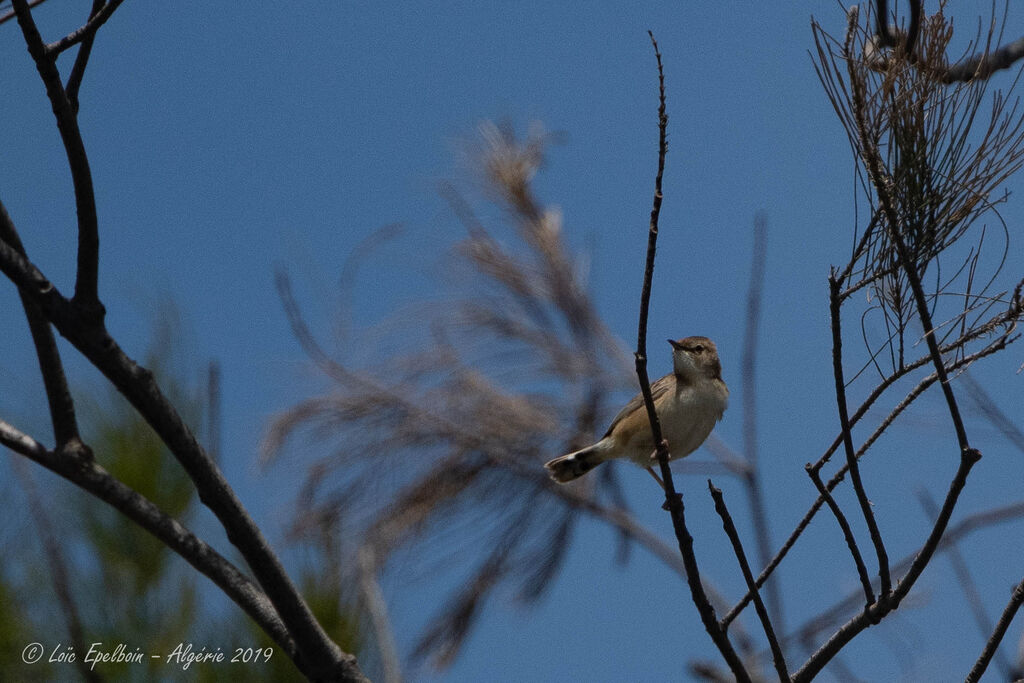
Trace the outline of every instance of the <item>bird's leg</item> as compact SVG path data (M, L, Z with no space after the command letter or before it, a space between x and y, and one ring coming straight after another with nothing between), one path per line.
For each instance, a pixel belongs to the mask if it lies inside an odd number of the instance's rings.
M655 479L663 491L666 489L663 481L658 475L653 468L653 466L648 466L646 469L651 476ZM650 457L651 462L658 462L657 449ZM668 444L667 440L663 439L661 444L667 452L668 448Z
M662 480L654 470L653 467L647 467L646 470L657 482L664 492L665 487Z
M645 468L667 494L666 488L662 479L657 474L651 466ZM669 511L670 507L668 499L662 505L663 510ZM668 448L667 440L663 440L661 445L667 452ZM652 461L657 461L657 451L651 457ZM676 498L681 501L681 494L675 493Z

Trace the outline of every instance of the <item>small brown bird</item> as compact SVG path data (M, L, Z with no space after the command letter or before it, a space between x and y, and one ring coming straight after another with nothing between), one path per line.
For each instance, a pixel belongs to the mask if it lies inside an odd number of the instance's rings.
M686 457L702 444L726 409L729 391L721 376L721 366L715 344L705 336L691 336L678 341L668 340L673 349L673 372L659 379L650 386L664 437L668 442L672 459ZM575 480L606 460L622 458L628 459L646 468L658 479L650 465L655 447L642 395L637 394L615 417L603 438L595 444L547 462L545 466L553 480L563 483Z

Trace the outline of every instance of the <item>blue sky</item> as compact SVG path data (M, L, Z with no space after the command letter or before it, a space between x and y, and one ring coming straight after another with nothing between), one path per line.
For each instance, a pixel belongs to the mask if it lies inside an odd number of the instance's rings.
M268 417L322 388L294 341L274 291L273 269L286 266L318 333L330 333L339 271L356 244L381 225L402 224L403 237L375 253L354 286L354 320L371 325L434 290L440 260L463 231L436 191L443 179L466 177L458 152L483 119L511 120L522 131L533 120L562 135L537 183L542 200L561 207L568 243L590 254L590 291L613 331L632 344L656 154L656 72L646 30L654 30L665 57L671 143L649 338L703 334L716 339L736 399L716 433L736 448L740 447L739 367L753 216L762 209L768 218L767 278L758 381L761 451L772 528L777 543L814 499L802 464L817 458L836 433L827 309L827 269L847 254L853 222L853 165L846 139L811 69L811 14L838 35L846 19L834 2L754 3L487 3L294 3L287 6L127 2L101 32L81 91L81 123L95 178L101 225L101 290L111 330L130 354L143 355L156 303L170 296L184 313L198 376L211 357L223 367L225 470L271 537L280 539L295 491L257 470L256 453ZM681 581L639 550L624 568L613 563L614 535L586 522L558 583L535 609L497 599L445 680L680 680L690 657L714 655ZM35 263L66 293L72 288L74 209L64 157L43 90L14 23L0 25L0 193ZM939 556L918 586L919 602L857 639L846 660L861 677L921 680L967 670L982 646L960 593L949 593L949 562ZM896 558L912 549L928 528L913 493L923 486L940 498L957 462L939 396L930 394L880 445L864 474ZM830 520L821 517L781 571L791 625L829 605L837 590L856 588L856 575ZM45 406L13 287L0 287L0 408L13 420ZM1024 470L1021 455L969 409L973 440L985 455L966 491L959 516L1017 498ZM739 595L741 582L700 476L682 480L700 557L730 596ZM994 616L1024 572L1024 556L986 531L964 544ZM1024 400L1020 347L1013 347L976 373L1018 425ZM407 644L434 606L429 585L392 586L399 642ZM629 472L627 489L638 518L670 539L670 524L645 474ZM67 3L51 0L34 13L50 40L78 24ZM1003 210L1014 239L1005 278L1021 272L1019 198ZM953 12L966 37L990 8L985 2L958 2ZM742 519L741 488L726 480L718 482ZM651 374L668 371L668 351L654 345ZM1024 35L1024 13L1010 9L1008 36ZM81 364L72 364L73 377L95 379Z

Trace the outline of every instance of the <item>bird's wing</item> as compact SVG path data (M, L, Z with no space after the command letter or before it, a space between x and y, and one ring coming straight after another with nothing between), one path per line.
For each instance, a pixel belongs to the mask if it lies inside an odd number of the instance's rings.
M618 414L614 418L604 436L608 436L622 420L635 411L639 409L643 409L643 393L635 395ZM653 401L657 405L661 397L667 393L673 385L673 374L671 373L660 378L651 385L651 389Z

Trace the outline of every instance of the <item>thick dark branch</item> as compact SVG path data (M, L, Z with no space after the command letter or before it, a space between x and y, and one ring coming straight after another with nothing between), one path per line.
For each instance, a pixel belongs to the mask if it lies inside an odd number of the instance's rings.
M721 490L714 486L709 478L708 485L715 504L716 511L722 519L723 527L732 545L748 589L752 592L756 611L760 620L773 655L773 663L781 681L785 683L790 681L784 655L778 641L766 608L760 596L754 583L754 579L737 531L726 505Z
M19 293L35 348L47 398L55 440L59 449L66 447L79 448L82 442L79 434L74 404L64 371L58 347L50 325L35 302L23 292Z
M364 680L352 656L344 654L330 639L316 620L266 539L216 465L160 389L151 372L135 363L105 332L90 334L75 328L63 329L59 321L55 321L59 330L104 374L146 420L179 461L194 483L201 500L218 518L233 545L239 550L294 638L304 659L317 678L341 677L346 680Z
M991 636L988 640L980 656L966 678L966 683L976 683L980 680L999 645L1005 636L1006 632L1016 613L1024 602L1024 579L1015 588L1008 603L1001 616Z
M871 605L876 601L868 573L850 526L845 516L832 496L821 480L818 469L808 463L804 467L820 495L825 501L836 518L840 526L855 563L858 574L864 590L866 605Z
M158 539L217 585L244 611L293 659L296 652L295 643L264 593L226 559L173 518L162 511L153 503L112 476L96 463L68 453L59 453L47 449L34 439L0 419L0 444L32 460L107 503Z
M652 397L646 363L646 331L658 232L658 221L662 200L662 180L667 152L667 121L663 67L660 52L653 34L649 32L657 61L659 77L659 155L653 203L650 220L646 264L640 306L636 360L636 370L657 450L657 456L665 489L666 505L669 510L685 568L692 597L707 631L738 681L747 683L751 678L729 640L727 633L720 625L701 583L699 570L693 549L693 540L686 526L682 496L675 491L669 460L668 444L662 438L660 425Z
M829 279L833 366L836 396L847 466L850 472L851 480L877 556L881 589L881 598L885 599L891 591L891 582L888 557L879 529L861 479L857 457L853 445L851 428L846 400L844 373L842 363L842 345L840 299L841 285L834 272Z
M91 172L75 111L62 84L55 62L56 54L51 53L41 38L26 0L11 0L27 46L46 89L67 156L75 195L78 224L78 245L76 279L74 299L87 317L103 320L103 308L98 296L98 272L99 244L97 211Z
M343 653L322 629L258 527L216 465L159 387L152 373L127 356L102 325L93 318L82 319L79 307L65 299L35 267L5 242L0 241L0 269L16 284L31 295L49 320L117 389L153 429L189 475L202 501L217 517L232 543L241 553L295 640L310 671L318 678L340 677L346 680L364 680L353 656Z

